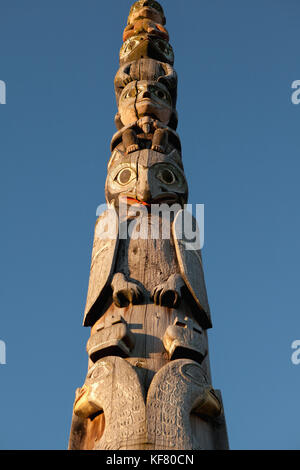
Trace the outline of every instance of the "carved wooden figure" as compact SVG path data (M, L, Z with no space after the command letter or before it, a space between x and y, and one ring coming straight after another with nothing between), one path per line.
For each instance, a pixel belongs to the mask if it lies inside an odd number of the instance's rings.
M128 21L128 25L133 24L139 19L144 18L150 19L160 24L165 25L166 21L163 9L159 3L153 0L142 0L134 3L130 10Z
M159 61L168 63L173 66L174 62L174 54L172 46L165 40L145 33L133 36L126 40L123 44L120 51L120 66L121 66L129 62L143 58L151 58Z
M181 156L181 143L178 134L170 127L163 124L159 121L148 116L146 116L124 127L120 123L119 115L117 114L115 121L120 130L113 137L111 143L111 150L112 152L115 148L128 154L140 149L150 148L155 151L167 154L174 150Z
M116 75L114 82L117 105L119 105L120 96L125 87L132 81L156 81L165 85L172 98L172 103L174 108L176 107L177 91L177 74L170 64L147 58L143 58L126 64L119 69Z
M177 121L176 103L177 93L177 76L171 65L174 61L173 52L166 40L140 32L139 25L165 25L164 11L155 0L137 1L129 12L127 34L139 32L126 40L120 54L121 67L115 78L115 88L118 107L118 113L115 120L118 131L113 137L111 145L112 154L108 163L105 190L107 209L96 222L86 306L84 314L84 326L91 328L91 335L87 343L88 371L84 384L76 390L70 438L69 449L104 450L183 450L228 449L228 443L221 394L212 387L210 370L207 331L212 325L204 277L200 241L200 233L195 219L185 208L188 198L188 186L182 162L180 138L176 133Z
M167 88L163 83L156 81L143 80L131 82L123 89L119 101L119 114L122 127L131 124L140 118L146 116L150 116L159 121L166 126L171 122L176 120L176 125L173 123L173 128L177 126L176 112L173 108L172 98Z
M173 106L172 98L166 86L158 81L143 80L130 82L122 91L119 101L119 110L116 116L115 121L118 129L122 130L122 139L126 152L130 153L140 148L137 137L137 133L133 127L140 127L145 134L153 134L151 149L163 153L165 152L169 134L168 128L176 129L178 120L177 113Z
M123 35L123 39L124 43L127 39L140 34L146 33L151 36L153 36L164 39L164 40L169 41L169 35L166 29L159 23L155 23L151 20L147 19L139 19L133 24L128 25L125 29Z

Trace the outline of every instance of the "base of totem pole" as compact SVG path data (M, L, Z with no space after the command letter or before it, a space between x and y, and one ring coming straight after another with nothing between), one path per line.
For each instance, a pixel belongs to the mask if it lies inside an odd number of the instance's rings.
M85 389L81 389L81 398L75 400L74 411L69 445L69 450L228 450L228 440L220 390L213 390L211 382L206 331L199 332L198 325L192 319L185 316L189 306L183 301L180 307L175 309L148 304L118 309L113 304L92 328L92 334L87 346L90 356L92 350L95 363L90 359ZM96 407L87 412L87 403ZM125 345L129 345L127 358ZM204 357L200 364L201 350ZM114 355L106 356L107 352Z

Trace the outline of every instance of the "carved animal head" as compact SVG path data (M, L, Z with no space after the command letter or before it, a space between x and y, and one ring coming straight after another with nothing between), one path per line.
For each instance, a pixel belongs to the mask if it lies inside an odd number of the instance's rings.
M174 109L175 108L177 96L177 73L171 65L153 59L145 58L138 61L133 61L121 67L116 74L114 82L117 104L118 106L121 93L127 84L134 80L139 81L144 80L151 81L158 81L164 84L168 89L172 97Z
M171 205L177 203L182 206L187 203L188 195L188 187L184 172L175 162L172 158L153 151L144 150L139 152L135 152L127 156L118 155L117 151L112 157L108 169L108 176L106 182L106 195L107 203L112 204L118 209L120 201L130 203L141 203L145 205L158 204L167 204Z
M167 41L157 37L146 34L139 34L128 39L124 42L121 48L120 53L120 65L123 65L129 62L143 58L150 58L173 65L174 63L174 54L173 50L171 46Z
M119 112L121 120L124 126L132 124L140 118L148 116L158 120L165 125L168 125L173 112L172 98L166 86L159 82L151 81L133 81L125 87L120 97L119 106Z
M160 23L156 23L149 19L139 19L133 24L127 26L124 31L123 36L123 42L124 42L131 37L136 35L143 34L147 34L161 38L169 42L169 35L167 30Z
M159 3L153 0L140 0L135 2L131 8L128 19L128 24L132 24L137 20L141 18L147 18L151 19L156 22L165 25L166 21L163 9Z

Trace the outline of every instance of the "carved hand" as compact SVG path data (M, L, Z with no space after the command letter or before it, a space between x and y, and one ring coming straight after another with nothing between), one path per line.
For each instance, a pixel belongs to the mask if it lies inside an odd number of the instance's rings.
M183 279L179 274L172 274L164 284L161 284L155 287L152 292L152 299L156 305L164 306L172 308L176 308L181 300L181 288L185 285Z
M113 278L111 285L113 292L113 300L116 306L120 308L126 307L129 303L135 304L139 304L143 296L141 288L137 284L133 282L127 281L126 277L121 273L116 273Z

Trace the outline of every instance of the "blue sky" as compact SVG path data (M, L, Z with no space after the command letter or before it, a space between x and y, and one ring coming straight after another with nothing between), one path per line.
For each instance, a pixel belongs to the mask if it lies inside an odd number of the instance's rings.
M299 52L299 23L300 5L298 0L193 0L188 2L164 0L168 31L175 51L175 67L179 77L178 100L179 125L185 169L190 188L190 203L205 203L205 245L203 251L206 280L214 327L210 332L210 354L214 387L222 390L231 449L300 449L299 420L300 367L291 363L291 342L300 338L299 279L300 252L299 247L299 174L300 170L299 139L300 107L291 103L292 81L300 79ZM1 0L0 57L0 78L7 84L7 105L0 105L1 302L0 339L7 343L7 365L0 365L0 449L63 449L67 447L75 389L83 383L87 368L85 345L90 331L81 326L87 290L96 207L104 201L104 187L110 140L115 130L113 118L116 111L113 80L118 68L118 54L131 1L106 2L93 0Z

